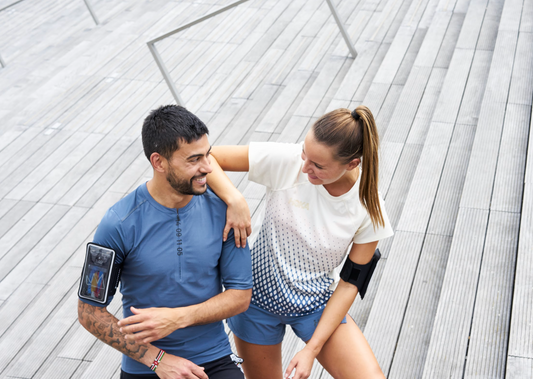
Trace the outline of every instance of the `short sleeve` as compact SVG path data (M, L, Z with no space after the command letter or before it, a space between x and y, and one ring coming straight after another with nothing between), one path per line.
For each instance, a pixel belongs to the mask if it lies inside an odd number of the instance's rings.
M253 283L251 265L251 256L248 242L245 248L237 248L235 245L233 230L231 230L225 242L224 241L221 256L219 262L219 266L222 283L225 289L234 289L243 290L252 288Z
M252 142L249 147L249 180L264 185L273 190L288 188L295 184L298 179L302 164L301 156L302 148L301 144L276 143L268 142Z
M381 210L385 225L384 226L378 225L374 228L369 214L366 215L362 223L357 231L354 236L352 241L356 244L363 244L381 240L389 237L393 235L394 233L389 219L385 207L385 203L382 197L379 193L379 198Z
M111 209L109 209L104 216L97 229L93 238L93 242L96 244L107 247L114 250L116 254L115 261L117 263L121 263L124 259L125 253L125 249L122 236L120 232L120 220L117 214ZM114 296L109 296L107 303L103 304L80 298L81 301L99 307L105 307L110 304Z

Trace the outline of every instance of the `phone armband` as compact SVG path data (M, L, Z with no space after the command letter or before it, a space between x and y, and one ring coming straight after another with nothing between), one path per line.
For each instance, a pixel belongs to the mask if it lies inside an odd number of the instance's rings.
M368 285L376 267L378 262L381 257L379 249L376 249L374 254L370 262L364 265L357 264L353 262L347 257L344 265L340 273L340 278L347 282L352 284L356 286L362 299L364 298Z
M106 304L110 296L113 296L116 292L120 278L122 268L122 264L116 264L116 254L114 250L94 243L88 243L78 292L80 298L85 299L99 303Z

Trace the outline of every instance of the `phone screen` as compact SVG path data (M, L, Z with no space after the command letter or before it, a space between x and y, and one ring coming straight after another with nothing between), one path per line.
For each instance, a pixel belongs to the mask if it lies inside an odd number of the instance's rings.
M101 303L105 303L107 300L108 284L115 257L115 253L114 250L91 243L87 245L86 257L82 273L79 291L79 296L83 298Z

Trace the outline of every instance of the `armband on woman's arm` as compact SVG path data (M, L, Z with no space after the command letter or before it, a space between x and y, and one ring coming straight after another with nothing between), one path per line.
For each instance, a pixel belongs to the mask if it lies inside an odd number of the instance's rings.
M237 247L246 247L246 239L251 233L251 219L248 205L244 197L235 187L231 181L224 172L219 164L216 155L220 156L221 160L225 162L223 166L224 168L244 171L248 169L247 146L237 146L239 152L236 158L232 157L228 157L228 147L224 147L220 148L216 147L212 147L211 161L212 171L207 177L208 184L212 189L228 206L226 223L223 234L223 240L226 241L230 229L234 229L235 243ZM234 163L235 159L245 160L247 164L242 164ZM245 159L240 155L246 155Z

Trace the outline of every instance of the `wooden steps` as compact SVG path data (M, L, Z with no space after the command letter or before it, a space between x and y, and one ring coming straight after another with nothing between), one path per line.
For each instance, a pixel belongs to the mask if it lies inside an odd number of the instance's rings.
M455 377L533 378L530 322L531 240L530 167L526 165L533 93L533 5L528 0L379 0L337 1L337 5L360 56L353 61L323 0L254 0L159 43L158 48L188 106L209 125L211 144L243 144L252 141L299 142L317 118L331 109L367 104L377 117L382 142L381 191L397 235L379 245L384 254L364 302L357 298L350 312L367 337L388 378ZM225 1L91 1L102 23L96 27L83 3L0 0L0 22L7 31L0 36L0 53L9 65L0 71L0 349L0 378L119 377L120 354L97 341L78 324L73 305L84 249L106 209L152 175L138 138L142 121L149 110L173 100L144 42L221 6ZM248 200L255 219L263 201L264 188L248 182L244 174L229 175ZM284 367L303 345L289 329L283 347ZM331 378L319 364L315 364L310 378ZM120 317L122 311L118 299L109 308Z

